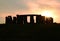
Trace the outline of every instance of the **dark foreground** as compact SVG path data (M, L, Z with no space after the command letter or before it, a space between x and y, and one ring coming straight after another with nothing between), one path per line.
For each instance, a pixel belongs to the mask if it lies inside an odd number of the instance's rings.
M23 24L25 25L21 24L0 24L0 40L8 40L6 41L13 40L18 40L25 41L25 40L29 41L33 41L44 40L49 40L47 41L52 40L60 40L60 24Z

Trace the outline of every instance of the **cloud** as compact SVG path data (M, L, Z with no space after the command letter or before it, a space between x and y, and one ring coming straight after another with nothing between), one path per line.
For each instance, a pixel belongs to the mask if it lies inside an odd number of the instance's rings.
M33 10L40 9L38 8L42 9L46 8L47 9L51 8L58 9L60 8L60 3L58 2L56 1L58 0L4 0L6 1L2 0L0 2L1 2L0 5L1 5L0 8L1 9L0 12L9 12L22 11L20 10L27 11L27 13L29 9L30 11Z

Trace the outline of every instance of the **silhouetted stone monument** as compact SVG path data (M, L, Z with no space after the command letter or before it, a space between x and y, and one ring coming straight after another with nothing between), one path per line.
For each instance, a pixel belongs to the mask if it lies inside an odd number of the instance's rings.
M15 17L13 17L13 24L17 24L17 18Z
M37 15L36 18L36 23L39 24L41 23L41 20L42 16L41 15Z
M53 18L51 16L50 18L50 22L52 25L53 21Z
M52 24L53 22L53 18L49 17L47 18L46 19L46 24Z
M36 16L36 24L52 24L53 22L53 18L51 17L47 17L39 15L21 15L17 15L17 17L13 17L13 21L11 16L6 17L6 24L27 24L28 22L27 21L27 17L30 16L30 24L34 24L35 19L34 21L34 16Z
M6 17L6 24L12 24L12 18L13 17L10 16Z
M41 24L45 24L45 16L42 16L41 19Z
M27 16L26 15L24 16L23 14L23 23L26 24L27 24Z
M33 24L34 23L34 19L32 15L30 17L30 23Z
M23 24L23 16L21 15L17 15L17 24Z

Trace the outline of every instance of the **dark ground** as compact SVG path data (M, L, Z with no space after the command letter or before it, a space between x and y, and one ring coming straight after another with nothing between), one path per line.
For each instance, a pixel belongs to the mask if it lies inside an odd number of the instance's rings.
M50 41L48 40L60 40L60 24L0 24L0 40L8 40L6 41L13 40L18 40L25 41L25 40L29 41L33 41L44 40L45 41L46 40Z

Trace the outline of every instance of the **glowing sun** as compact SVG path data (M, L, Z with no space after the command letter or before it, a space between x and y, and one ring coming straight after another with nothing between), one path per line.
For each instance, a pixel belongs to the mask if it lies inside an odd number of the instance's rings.
M40 14L43 16L49 17L53 17L52 14L54 14L50 11L44 11Z

